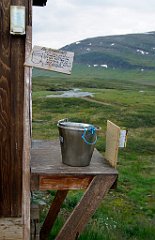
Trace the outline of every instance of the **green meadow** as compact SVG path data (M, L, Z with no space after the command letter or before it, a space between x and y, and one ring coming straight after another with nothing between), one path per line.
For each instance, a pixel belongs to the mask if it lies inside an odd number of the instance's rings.
M124 71L114 69L112 70L75 65L72 74L69 76L58 73L38 70L35 69L33 73L33 139L58 139L57 121L64 118L68 118L72 121L80 122L91 123L102 128L99 134L96 147L100 152L104 154L105 146L106 120L110 120L121 127L128 129L128 138L127 147L119 150L118 163L117 167L119 174L117 189L110 191L97 210L78 239L83 240L124 240L128 239L135 240L155 240L155 72L151 71L129 70ZM57 233L82 195L83 191L70 191L68 196L63 205L60 213L49 239L54 239ZM80 88L81 90L93 93L93 97L85 98L48 98L45 96L57 94L64 90L72 89L73 88ZM50 203L54 197L55 191L48 191L44 193L38 192L34 193L34 201L41 203L43 205L40 220L42 222L46 215Z

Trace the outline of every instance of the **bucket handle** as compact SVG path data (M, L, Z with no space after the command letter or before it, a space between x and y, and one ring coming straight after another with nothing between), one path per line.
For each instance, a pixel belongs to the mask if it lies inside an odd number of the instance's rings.
M60 125L65 122L68 122L68 118L63 118L65 119L62 119L58 121L58 125Z
M96 144L97 140L97 134L96 136L96 140L95 138L94 142L88 142L85 137L88 130L89 131L90 131L92 135L96 134L96 129L92 126L88 127L90 128L84 128L84 133L82 134L82 138L86 144L91 145L92 145Z

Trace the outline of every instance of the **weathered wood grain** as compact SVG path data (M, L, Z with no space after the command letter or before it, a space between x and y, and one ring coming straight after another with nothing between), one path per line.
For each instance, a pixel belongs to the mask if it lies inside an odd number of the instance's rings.
M87 189L78 205L75 207L72 213L61 230L60 231L60 232L55 239L56 240L75 240L76 238L81 232L84 228L89 219L93 214L105 195L113 184L115 182L116 176L113 175L109 176L99 175L101 176L95 176L90 185Z
M23 236L25 240L28 240L30 235L30 156L31 136L31 132L30 105L31 81L32 71L29 67L25 67L24 76L24 96L23 117L23 156L22 179L22 207L23 223L24 227L23 232ZM31 50L32 44L32 27L28 26L26 30L26 40L25 53L25 57L28 55Z
M119 145L120 131L120 127L116 125L110 121L108 119L107 123L106 140L106 145L105 158L107 159L111 166L116 168L117 164L118 151Z
M40 233L40 240L44 240L48 239L48 236L53 226L57 216L60 210L61 206L65 199L67 195L68 191L69 190L65 190L63 191L57 191L56 195L49 210L48 214L42 226Z
M0 218L0 240L13 240L17 239L19 240L23 240L23 231L22 218Z
M31 14L29 10L32 8L32 1L16 0L1 0L0 5L0 21L1 25L0 32L0 184L0 216L8 217L11 216L16 217L22 215L22 163L23 139L23 111L24 89L24 68L23 64L25 60L25 36L11 36L9 32L10 32L10 5L24 5L28 13L26 19L26 23L31 22L30 17Z
M43 176L75 176L86 175L86 176L90 175L107 174L118 174L117 170L110 166L110 165L99 152L95 149L92 158L90 165L85 167L74 167L68 166L62 163L61 151L59 142L57 141L53 141L49 142L45 141L37 141L36 146L34 142L33 145L32 143L33 147L31 150L31 176L33 177L34 175Z
M46 176L40 176L39 186L39 190L71 190L86 189L90 183L93 177L94 176L76 176L54 176L50 177Z
M11 171L12 177L11 181L12 197L11 204L12 202L11 212L11 216L20 216L21 214L22 187L22 162L23 140L23 111L24 89L24 70L23 65L25 53L25 43L22 38L12 38L11 43L12 46L11 51L11 123L10 121L11 129L11 158L10 160L12 164L11 165ZM14 192L13 189L17 189Z
M10 59L10 40L7 34L6 34L9 30L9 11L10 1L2 0L0 3L0 10L1 14L0 19L1 23L0 38L0 217L5 216L11 216L11 198L12 200L11 193L11 166L10 162L11 154L11 136L10 132L11 128L11 106L10 108L11 102L11 85L10 66L11 68Z
M22 138L23 100L23 74L24 70L23 66L24 58L24 38L15 38L9 35L10 9L10 4L16 4L17 1L2 0L0 6L2 28L0 32L0 111L0 132L1 136L0 141L0 196L1 199L0 204L0 216L21 216L21 212L22 172ZM20 5L24 3L24 1L20 1Z
M11 204L12 202L11 211L11 216L22 216L22 165L23 143L23 113L24 91L24 68L23 64L25 60L25 36L12 36L11 34L10 39L11 46L10 51L10 55L11 67L10 71L11 79L11 104L10 102L11 108L11 163L12 163L11 167L12 179L11 178L12 184L11 188L12 196ZM16 0L11 0L11 5L24 5L28 10L28 1L20 0L22 1ZM16 189L16 191L13 190Z

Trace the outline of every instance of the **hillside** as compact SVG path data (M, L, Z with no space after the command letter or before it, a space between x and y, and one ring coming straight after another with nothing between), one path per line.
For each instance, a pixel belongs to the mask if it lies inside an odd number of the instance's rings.
M66 46L61 49L68 51L73 51L75 54L74 63L86 65L89 67L95 67L116 69L138 69L142 71L146 69L151 70L155 70L155 32L147 32L149 33L137 34L130 34L124 35L108 36L91 38L79 41Z
M48 83L45 89L58 88L71 88L75 87L80 88L84 87L93 88L97 86L101 88L110 88L137 89L146 87L155 88L155 32L149 32L151 33L139 34L133 34L114 36L99 37L82 40L63 47L62 49L68 51L72 51L75 53L72 74L68 75L55 72L36 69L33 70L33 82L40 85L40 88L45 87L45 81Z

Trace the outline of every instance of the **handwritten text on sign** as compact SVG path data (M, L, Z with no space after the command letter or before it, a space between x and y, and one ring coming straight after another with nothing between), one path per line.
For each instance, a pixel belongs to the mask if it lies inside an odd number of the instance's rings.
M49 48L38 46L34 46L29 57L26 60L25 65L43 69L55 71L64 73L69 74L71 74L72 65L73 61L74 53L65 51L51 49Z

